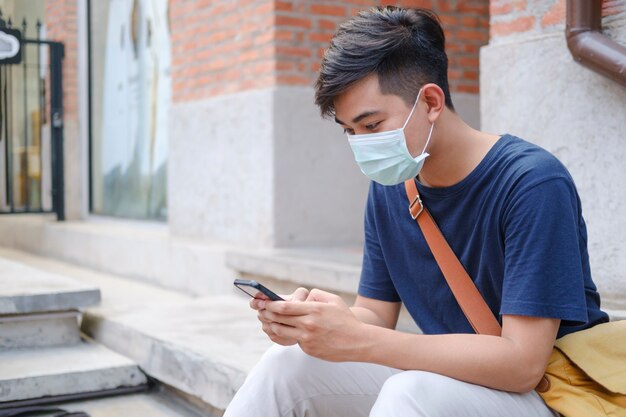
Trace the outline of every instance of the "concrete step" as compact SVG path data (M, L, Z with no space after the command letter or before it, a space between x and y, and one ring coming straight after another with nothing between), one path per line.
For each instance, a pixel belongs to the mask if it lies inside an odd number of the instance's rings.
M278 281L276 285L288 288L300 286L319 288L343 294L356 294L361 269L362 249L350 247L331 247L329 248L274 249L262 250L232 250L227 252L226 259L227 266L246 276L257 277L261 279L266 278Z
M0 315L75 310L81 307L96 305L100 300L100 292L98 288L67 277L41 270L4 257L0 257Z
M165 308L154 306L111 313L101 310L97 312L88 311L83 320L82 330L100 343L136 361L147 374L218 409L224 409L243 382L247 374L271 343L261 330L254 313L248 306L248 297L241 295L207 297Z
M102 297L101 304L84 310L82 326L84 332L100 343L135 361L149 375L169 385L188 402L194 402L205 411L204 415L220 415L255 363L271 343L261 331L254 313L248 306L248 299L231 287L232 295L198 298L144 283L79 267L71 264L0 247L0 257L71 278L84 284L100 288Z
M40 347L47 347L79 344L81 340L78 325L80 312L73 310L60 312L23 314L17 315L0 315L0 352L7 350Z
M72 346L32 349L17 349L0 353L0 403L72 394L94 392L122 387L132 387L146 384L147 379L134 362L100 345L85 342Z

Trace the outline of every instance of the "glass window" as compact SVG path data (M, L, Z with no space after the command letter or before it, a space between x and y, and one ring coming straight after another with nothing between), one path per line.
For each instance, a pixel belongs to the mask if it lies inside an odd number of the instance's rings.
M167 157L168 111L171 100L171 84L170 69L171 55L167 0L110 0L112 1L90 1L91 116L91 206L94 213L128 218L165 219L167 215Z

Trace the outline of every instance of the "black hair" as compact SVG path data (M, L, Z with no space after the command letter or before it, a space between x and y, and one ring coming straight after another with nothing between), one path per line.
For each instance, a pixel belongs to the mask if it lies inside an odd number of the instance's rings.
M449 109L454 110L450 95L447 74L448 60L445 50L445 36L438 17L433 11L417 8L413 9L387 6L372 8L357 15L340 26L324 55L315 88L315 103L319 106L323 116L333 116L335 98L356 82L372 74L377 74L382 94L398 94L410 107L414 103L419 90L425 83L436 83L445 93L445 104Z

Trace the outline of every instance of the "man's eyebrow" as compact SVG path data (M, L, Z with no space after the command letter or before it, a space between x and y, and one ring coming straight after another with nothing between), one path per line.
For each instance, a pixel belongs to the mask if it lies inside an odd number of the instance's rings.
M370 116L380 113L380 111L376 110L372 110L374 111L368 111L364 112L357 116L352 120L352 123L357 123L363 119ZM335 116L335 122L339 124L346 125L345 123L340 120Z

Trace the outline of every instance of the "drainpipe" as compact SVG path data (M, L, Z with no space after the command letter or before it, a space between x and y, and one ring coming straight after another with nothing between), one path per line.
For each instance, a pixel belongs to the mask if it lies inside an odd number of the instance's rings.
M574 59L589 68L621 84L626 86L626 48L602 34L602 0L567 0L566 38L569 49Z

